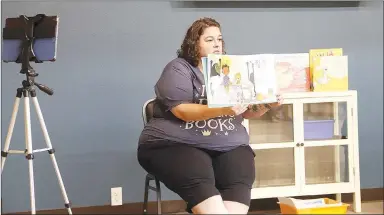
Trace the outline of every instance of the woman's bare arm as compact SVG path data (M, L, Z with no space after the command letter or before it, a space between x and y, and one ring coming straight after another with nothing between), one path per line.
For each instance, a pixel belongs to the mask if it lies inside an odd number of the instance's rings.
M229 107L217 108L210 108L206 105L196 104L181 104L171 109L171 112L178 118L182 120L187 122L192 121L199 121L217 117L225 115L235 115L235 113L233 109Z

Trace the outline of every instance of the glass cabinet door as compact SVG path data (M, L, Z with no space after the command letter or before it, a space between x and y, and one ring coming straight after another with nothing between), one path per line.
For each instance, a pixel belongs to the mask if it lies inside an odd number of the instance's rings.
M305 184L309 185L312 184L342 183L350 182L349 174L348 161L348 145L334 145L330 146L324 146L304 147L305 169Z
M288 186L296 186L295 151L293 116L293 104L283 104L280 108L268 112L259 118L249 120L249 125L250 143L256 155L255 159L256 177L253 188L262 188Z
M251 144L281 143L289 143L294 142L293 109L293 104L282 104L278 109L269 111L259 118L255 119L249 120L249 126L250 140Z
M282 186L296 186L295 167L295 163L294 148L277 148L275 149L261 149L255 150L256 155L255 159L256 177L252 188L260 188Z
M350 165L352 157L351 140L348 139L352 132L351 116L351 102L343 101L337 102L305 103L303 105L302 135L303 143L296 144L302 147L304 164L305 186L309 185L330 184L335 184L335 189L342 189L339 183L347 183L352 181L352 165Z

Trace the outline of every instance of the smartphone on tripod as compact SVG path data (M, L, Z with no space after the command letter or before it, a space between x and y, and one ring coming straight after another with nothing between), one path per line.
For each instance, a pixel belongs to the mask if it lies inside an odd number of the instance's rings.
M39 75L30 64L30 62L42 63L46 61L56 61L56 55L58 28L58 16L47 16L44 14L38 14L33 17L28 17L23 15L15 18L8 18L3 29L3 39L2 60L5 62L13 62L21 64L21 68L20 73L26 75L26 79L22 81L22 86L16 89L16 94L7 135L1 155L1 174L3 173L5 162L8 155L13 154L24 154L28 161L29 171L30 199L31 213L36 215L34 167L34 154L38 152L48 152L52 161L59 184L64 200L64 205L70 215L72 212L71 206L55 156L55 150L52 146L51 142L41 109L37 98L36 87L49 95L53 95L53 90L42 84L36 82L35 78ZM23 99L25 116L24 118L25 150L10 150L10 143L19 110L20 100ZM30 101L36 109L37 116L41 127L47 148L33 150L32 141L31 108Z
M57 49L58 28L59 16L45 16L41 21L35 24L33 34L35 38L32 45L32 49L36 58L40 61L56 61ZM23 18L19 17L20 18L15 17L11 18L7 18L5 21L5 26L3 29L2 59L2 61L7 62L18 62L18 59L20 59L23 46L23 41L26 36L26 28L28 27ZM31 61L35 61L35 58L28 59ZM31 19L34 17L29 17L27 18Z

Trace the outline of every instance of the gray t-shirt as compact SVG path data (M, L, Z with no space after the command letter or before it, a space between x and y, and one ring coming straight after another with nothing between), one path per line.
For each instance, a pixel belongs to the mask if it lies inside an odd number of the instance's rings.
M140 137L139 144L147 144L161 142L164 140L186 144L190 144L202 148L220 151L226 151L241 145L247 145L249 142L249 137L245 128L242 124L243 116L226 116L193 122L185 122L175 117L170 110L177 105L184 103L193 103L207 105L207 100L203 74L198 68L194 67L185 60L181 58L176 58L166 65L158 81L155 86L156 100L154 111L154 117L145 127Z

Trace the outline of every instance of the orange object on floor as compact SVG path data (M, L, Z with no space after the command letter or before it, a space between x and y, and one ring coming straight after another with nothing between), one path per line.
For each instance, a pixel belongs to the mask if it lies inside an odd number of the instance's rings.
M342 203L342 205L340 206L326 206L332 204L337 204L338 202L334 200L327 198L323 198L326 204L324 207L310 208L298 209L291 206L279 203L278 203L280 206L281 214L346 214L349 204Z

